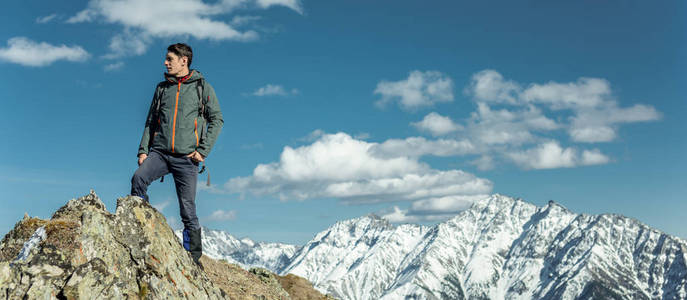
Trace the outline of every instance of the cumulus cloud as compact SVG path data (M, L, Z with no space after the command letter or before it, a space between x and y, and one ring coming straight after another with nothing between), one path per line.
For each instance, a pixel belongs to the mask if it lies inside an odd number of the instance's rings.
M370 150L376 155L382 157L396 157L400 156L419 157L427 155L438 156L455 156L478 153L476 147L468 140L443 139L433 140L428 140L422 137L411 137L404 139L389 139L380 144L375 144Z
M595 78L583 78L577 79L577 82L565 83L550 82L546 84L532 84L520 95L524 101L535 102L546 104L553 109L560 109L586 107L595 107L601 105L611 94L610 84L607 80Z
M228 211L220 210L222 209L214 211L210 216L207 217L208 220L213 221L228 221L233 220L236 218L236 214L237 214L235 210Z
M569 134L573 141L590 143L601 142L609 142L615 140L619 126L624 123L644 122L658 120L661 118L661 114L650 106L638 104L631 107L620 108L615 101L609 101L598 107L591 109L578 109L575 116L571 118L572 122L568 130Z
M515 163L526 169L541 169L566 168L584 165L592 165L608 163L611 160L597 149L591 150L584 150L581 155L575 148L562 148L556 140L538 145L537 147L522 151L507 154Z
M26 66L37 67L50 65L55 62L61 60L76 62L81 62L87 60L91 55L80 46L71 46L61 45L57 46L44 42L36 42L24 37L15 37L8 40L6 48L0 48L0 60Z
M110 52L102 57L109 59L113 59L128 56L144 54L152 40L150 36L145 34L137 33L130 29L125 29L123 32L119 33L112 37L108 46Z
M397 205L388 210L380 212L380 216L394 223L411 223L435 221L442 221L450 218L462 211L468 208L475 202L490 197L486 194L479 195L459 195L431 198L414 201L407 210L400 209Z
M382 81L377 84L374 94L379 94L382 98L375 103L381 107L390 102L397 101L402 109L407 110L412 110L442 102L450 102L454 100L452 79L446 75L436 71L423 71L411 71L407 79L393 82L389 81Z
M582 165L592 165L605 164L609 162L610 162L610 158L603 154L598 149L594 149L592 150L584 150L582 153L581 161L579 163Z
M621 124L659 120L662 114L650 105L637 104L623 108L613 94L609 82L603 79L583 77L573 82L563 83L553 82L524 85L505 78L495 70L484 70L474 74L464 92L473 98L476 108L467 118L458 121L433 111L420 120L409 125L440 139L432 140L416 137L401 139L390 139L371 148L376 155L387 157L402 155L410 157L480 155L469 162L481 170L492 170L499 162L513 162L523 168L530 169L573 167L609 163L611 159L597 150L578 151L573 148L562 148L557 140L566 132L572 142L583 143L611 142L617 138ZM406 109L434 103L425 99L421 87L429 80L421 79L426 73L413 71L407 80L380 83L374 93L384 94L381 104L396 100ZM434 77L451 80L438 72L434 72Z
M428 132L434 136L439 136L443 135L460 130L463 128L461 125L455 123L448 117L443 116L435 112L433 112L425 116L423 120L419 122L413 123L411 125L419 129L419 130Z
M252 93L253 96L282 96L295 95L300 92L296 89L292 89L289 91L280 85L268 84L259 88Z
M541 110L532 105L520 107L516 110L510 110L505 108L499 109L494 109L484 102L478 102L476 111L472 113L470 117L467 121L466 129L466 133L475 144L483 145L482 149L488 150L495 146L505 145L510 146L518 146L527 143L536 142L537 138L536 132L545 132L558 129L560 126L557 122L545 116Z
M505 80L501 74L493 70L486 69L473 75L470 82L469 87L465 89L466 93L474 96L474 98L480 101L486 102L515 104L519 101L518 96L522 88L516 83L509 80Z
M602 125L597 125L585 124L581 122L575 122L580 124L574 124L569 130L569 134L573 141L580 142L586 142L590 143L601 142L608 142L614 140L616 137L616 130L610 126Z
M252 41L259 38L258 32L249 29L245 30L238 30L234 27L246 24L247 19L235 19L233 24L218 20L217 16L228 14L238 9L264 9L274 6L285 6L301 14L303 10L299 0L223 0L209 4L201 0L178 0L173 2L162 0L90 0L87 7L68 19L66 23L78 23L98 21L113 24L118 24L124 26L124 32L113 37L110 44L112 52L105 57L117 57L125 54L136 55L143 53L153 38L185 37L190 36L198 39L242 41ZM174 20L183 20L183 26L179 26ZM129 42L136 43L129 47Z
M346 203L370 203L392 201L415 200L453 195L465 195L482 194L490 191L493 184L489 181L459 170L442 171L433 169L415 158L402 155L377 155L374 149L378 144L355 139L344 133L325 134L312 144L295 148L285 147L278 162L258 165L254 170L252 176L231 178L225 185L226 190L236 193L250 193L258 195L276 195L282 200L301 200L321 198L336 198Z
M564 83L550 82L543 84L532 83L524 90L519 83L509 80L505 80L501 74L493 70L485 70L474 74L472 80L465 93L473 96L479 107L478 114L482 116L489 112L489 105L508 105L512 107L529 106L531 111L534 106L536 114L531 114L516 123L518 135L513 134L514 129L503 131L509 127L489 125L477 131L490 143L501 143L535 141L528 129L551 130L565 128L573 141L590 143L609 142L616 139L619 126L623 123L654 121L661 118L661 114L651 106L639 104L629 107L620 107L614 96L609 82L605 79L582 77L573 82ZM568 124L559 124L541 114L539 107L553 111L566 112L572 115ZM499 111L498 118L505 121L510 118L511 108L505 108Z

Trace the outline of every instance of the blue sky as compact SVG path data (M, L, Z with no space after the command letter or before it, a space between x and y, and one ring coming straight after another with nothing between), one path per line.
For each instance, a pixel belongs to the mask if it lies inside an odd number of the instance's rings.
M0 30L0 67L7 76L0 84L2 146L0 165L0 229L6 233L25 212L45 219L68 200L95 190L112 211L118 197L128 194L144 120L156 82L162 81L165 46L178 42L190 43L195 53L192 67L201 71L215 88L225 117L225 127L207 162L213 186L198 191L197 206L202 225L263 241L302 243L338 220L376 213L396 222L431 223L446 219L488 193L501 193L541 205L552 199L578 213L616 213L629 216L671 234L687 239L684 213L687 209L684 111L686 107L684 84L687 80L687 7L682 1L492 1L482 2L237 0L207 1L195 0L163 1L104 0L56 2L31 0L5 3ZM151 203L158 207L176 227L180 221L171 175L164 183L154 182L150 188Z

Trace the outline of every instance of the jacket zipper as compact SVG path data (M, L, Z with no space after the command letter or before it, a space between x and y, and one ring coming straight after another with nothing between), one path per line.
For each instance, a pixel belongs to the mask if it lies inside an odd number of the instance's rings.
M172 143L172 153L175 153L175 133L177 116L178 104L181 85L181 81L179 81L178 84L178 89L177 87L175 106L173 124Z
M199 139L197 131L197 118L195 118L194 121L194 131L196 139L196 147L200 146L199 145Z

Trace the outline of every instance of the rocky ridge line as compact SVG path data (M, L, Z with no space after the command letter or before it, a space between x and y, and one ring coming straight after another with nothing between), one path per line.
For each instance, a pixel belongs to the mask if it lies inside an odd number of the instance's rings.
M94 191L87 195L70 201L47 220L25 216L0 242L0 299L7 299L301 299L290 295L287 291L305 291L310 299L326 299L314 290L302 277L289 281L289 289L285 290L280 284L283 278L264 270L257 269L246 271L236 266L216 261L204 256L202 260L207 270L199 268L184 249L167 223L165 217L141 198L128 196L118 199L115 214L110 213Z

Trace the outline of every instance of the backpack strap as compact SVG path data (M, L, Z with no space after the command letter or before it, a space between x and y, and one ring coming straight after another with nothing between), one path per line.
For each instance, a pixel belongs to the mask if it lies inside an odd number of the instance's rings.
M205 106L207 102L207 100L203 97L204 95L204 88L205 82L204 78L200 78L200 79L196 81L196 87L198 95L199 103L199 116L205 118Z
M206 97L204 97L204 88L205 82L204 78L200 78L200 79L196 81L196 87L198 95L199 103L199 117L205 120L201 129L200 136L199 138L202 139L206 133L207 121L205 109L206 104L209 99L209 95ZM198 173L202 173L207 169L204 161L202 167ZM210 176L208 170L207 186L210 186Z
M161 104L161 100L164 93L163 83L159 83L156 88L154 103L155 101L155 112L153 117L155 119L159 118L160 108ZM159 126L159 125L160 124L156 125Z
M161 101L164 91L163 84L162 82L157 85L156 90L153 101L154 101L155 111L154 110L153 120L152 120L155 127L160 126L159 121L159 115L160 111ZM164 182L164 177L166 176L162 175L160 179L160 182ZM153 137L151 133L151 142ZM155 131L157 130L152 130Z

